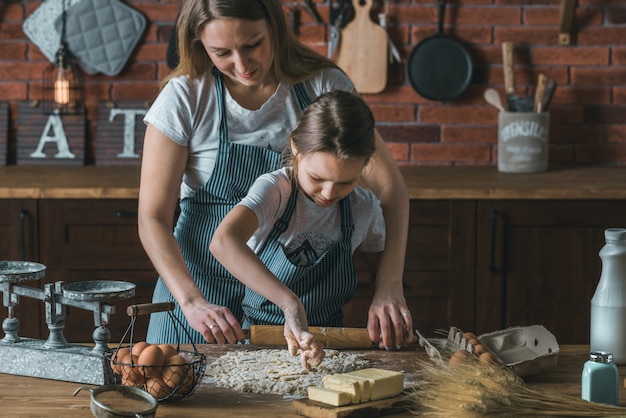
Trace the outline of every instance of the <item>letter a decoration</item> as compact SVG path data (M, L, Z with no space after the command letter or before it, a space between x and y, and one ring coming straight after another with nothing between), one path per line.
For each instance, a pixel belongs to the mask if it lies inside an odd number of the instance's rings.
M86 124L84 115L61 115L57 114L43 115L39 109L31 106L28 102L21 102L19 107L17 143L17 165L85 165L85 130Z

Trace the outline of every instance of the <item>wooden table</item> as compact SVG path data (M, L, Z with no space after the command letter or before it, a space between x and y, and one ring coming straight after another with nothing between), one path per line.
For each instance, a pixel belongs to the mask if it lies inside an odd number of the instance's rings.
M18 376L0 374L0 416L15 417L87 417L92 416L89 409L90 400L89 391L81 391L73 398L72 393L80 384ZM229 389L215 387L211 384L201 384L192 396L173 404L160 404L157 411L157 418L172 417L253 417L257 418L298 417L290 410L291 400L279 395L263 395L247 393L239 393ZM588 356L588 346L561 346L557 367L526 378L527 385L558 392L576 397L580 396L582 367ZM360 351L378 367L400 370L404 370L406 387L414 384L416 380L413 364L416 358L425 356L422 349L416 350L412 348L397 352L388 352L376 350L368 350ZM204 345L197 348L207 356L207 362L211 361L233 347ZM626 374L626 366L620 366L620 406L626 406L626 391L621 384ZM409 412L394 414L393 417L412 417ZM245 349L245 346L237 346L233 349Z

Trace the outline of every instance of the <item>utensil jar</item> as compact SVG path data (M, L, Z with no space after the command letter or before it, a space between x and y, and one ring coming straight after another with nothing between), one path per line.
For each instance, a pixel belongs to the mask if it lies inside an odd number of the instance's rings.
M532 173L547 171L548 161L549 117L549 112L538 113L531 112L499 112L498 131L498 168L499 172L516 173Z

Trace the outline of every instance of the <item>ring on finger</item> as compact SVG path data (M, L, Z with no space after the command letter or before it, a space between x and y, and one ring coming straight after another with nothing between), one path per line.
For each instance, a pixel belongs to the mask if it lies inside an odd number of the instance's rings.
M216 327L216 324L211 324L209 327L210 331L211 330Z

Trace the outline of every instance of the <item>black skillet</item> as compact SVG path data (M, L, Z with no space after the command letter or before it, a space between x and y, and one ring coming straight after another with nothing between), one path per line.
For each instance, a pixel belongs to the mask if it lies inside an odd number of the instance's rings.
M458 41L445 35L443 31L443 26L446 4L446 0L437 0L438 12L438 33L419 42L412 51L408 60L407 69L409 81L417 93L428 99L436 101L447 101L455 98L465 91L471 80L473 72L473 65L471 57L466 48Z

